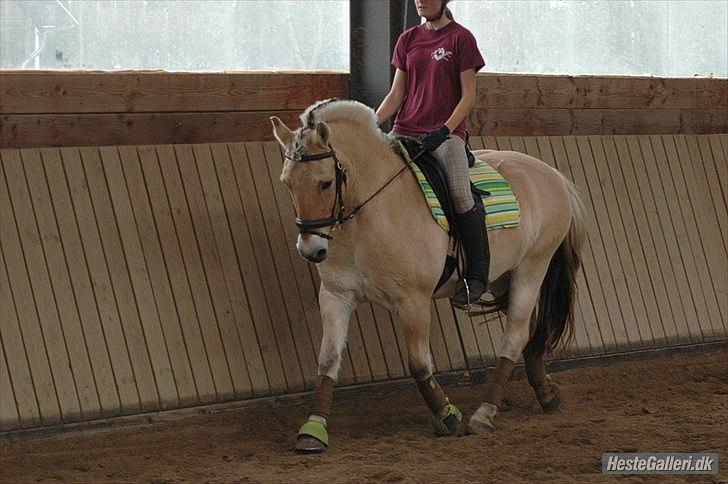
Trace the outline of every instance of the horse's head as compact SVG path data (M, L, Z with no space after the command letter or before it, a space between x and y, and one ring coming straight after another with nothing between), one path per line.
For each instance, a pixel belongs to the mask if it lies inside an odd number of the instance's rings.
M356 101L331 99L315 103L304 111L300 118L303 126L292 132L278 117L271 117L274 135L284 150L286 159L280 178L291 194L297 217L296 222L299 232L297 248L301 256L312 262L321 262L327 257L333 232L356 214L381 187L378 173L388 173L387 169L380 169L382 163L390 162L401 167L401 161L392 151L389 140L378 128L376 114L370 107ZM357 163L366 163L366 177L357 177ZM348 202L344 208L344 196Z
M330 131L328 125L322 121L317 122L312 126L305 126L293 132L278 117L271 117L275 137L283 148L286 158L280 178L290 192L297 217L296 224L300 232L296 246L301 256L312 262L318 263L324 261L328 254L330 233L337 224L337 216L341 216L342 192L346 175L341 164L329 144Z

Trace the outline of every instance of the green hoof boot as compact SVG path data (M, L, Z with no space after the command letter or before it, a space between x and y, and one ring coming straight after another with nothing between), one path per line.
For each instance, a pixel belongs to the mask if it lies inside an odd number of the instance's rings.
M449 403L447 408L448 412L443 416L432 415L432 424L435 435L440 436L456 435L462 420L462 414L458 407Z
M296 452L308 453L323 452L328 446L328 434L325 424L315 419L310 419L299 428L297 440L295 447Z

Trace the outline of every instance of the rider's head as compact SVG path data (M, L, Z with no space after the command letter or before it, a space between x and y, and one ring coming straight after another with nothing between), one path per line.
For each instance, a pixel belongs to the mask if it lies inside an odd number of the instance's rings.
M414 0L415 6L420 17L424 17L426 21L433 22L439 20L444 15L451 20L453 19L452 14L447 6L450 0Z

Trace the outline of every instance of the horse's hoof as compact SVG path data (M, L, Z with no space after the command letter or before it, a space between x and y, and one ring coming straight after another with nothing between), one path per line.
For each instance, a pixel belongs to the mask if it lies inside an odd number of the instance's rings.
M462 414L458 407L452 404L448 404L448 413L442 417L433 415L432 420L432 424L435 435L440 436L447 436L458 435L460 424L462 420Z
M295 447L295 451L301 453L319 453L324 451L328 447L322 442L314 437L303 435L298 438Z
M549 413L557 410L560 405L561 401L561 393L560 388L557 384L551 383L551 398L547 401L538 400L544 412Z
M470 435L474 435L494 432L495 428L491 419L487 417L485 420L478 420L471 418L468 423L466 429L466 433Z
M557 410L560 405L561 401L561 395L558 391L555 396L549 401L541 404L542 408L544 412L549 413Z
M489 433L495 431L494 419L498 412L498 407L491 403L487 402L483 402L476 411L470 418L465 432L471 435L476 434Z
M309 418L309 420L301 426L298 432L298 436L295 448L296 452L307 453L323 452L328 446L328 434L325 424L314 418Z

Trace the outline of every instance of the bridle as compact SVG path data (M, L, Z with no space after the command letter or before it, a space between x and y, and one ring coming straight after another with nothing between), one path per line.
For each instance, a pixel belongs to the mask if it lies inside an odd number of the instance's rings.
M344 203L342 187L347 184L347 171L338 158L332 146L328 144L329 151L311 155L285 153L285 158L291 161L305 163L330 158L334 160L335 176L335 187L336 193L329 217L315 220L305 220L297 217L295 222L300 234L309 234L318 236L330 240L334 238L330 235L317 230L322 228L332 227L329 233L336 231L345 223L352 218L371 200L383 190L408 168L406 164L377 191L347 214Z

